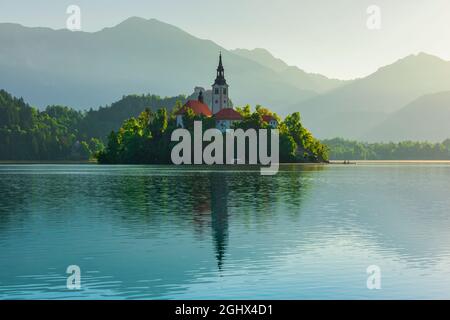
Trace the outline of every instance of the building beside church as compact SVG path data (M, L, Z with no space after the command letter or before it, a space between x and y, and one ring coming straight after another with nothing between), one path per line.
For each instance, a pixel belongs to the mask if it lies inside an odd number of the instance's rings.
M240 113L236 111L232 108L223 108L214 115L216 124L216 128L222 131L222 132L226 132L227 129L231 129L234 123L242 121L242 117Z
M184 127L183 118L188 109L191 109L194 113L196 115L202 115L206 117L211 117L212 113L207 104L204 103L203 96L203 92L199 91L198 99L196 100L190 100L186 102L183 106L176 114L176 123L177 127L185 128Z
M198 93L197 100L188 100L184 106L176 113L176 123L178 127L184 127L183 118L189 107L193 111L195 115L202 115L206 117L214 117L216 124L216 128L224 132L228 129L231 129L234 123L242 121L242 117L231 105L229 97L229 86L225 78L225 72L222 60L222 56L220 53L219 58L219 63L217 69L216 79L212 85L211 100L209 104L204 102L204 89L201 87L195 87L195 94ZM208 104L211 106L211 110L208 105Z
M263 115L262 118L263 122L267 123L272 129L276 129L278 126L278 122L273 116L269 115Z

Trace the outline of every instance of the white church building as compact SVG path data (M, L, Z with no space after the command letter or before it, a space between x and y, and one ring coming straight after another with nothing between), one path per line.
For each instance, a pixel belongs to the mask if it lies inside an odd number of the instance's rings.
M178 127L184 127L183 121L183 117L189 107L197 115L202 115L206 117L215 117L216 128L224 132L228 129L231 129L234 123L242 121L242 117L240 113L235 110L231 105L229 98L229 86L226 82L222 60L222 56L220 52L219 59L219 63L217 70L216 78L212 86L211 100L209 104L211 108L204 101L203 87L195 87L195 93L199 93L197 100L189 100L176 114L176 122ZM271 117L265 119L263 116L263 120L267 122L271 126L275 128L278 124L275 119Z

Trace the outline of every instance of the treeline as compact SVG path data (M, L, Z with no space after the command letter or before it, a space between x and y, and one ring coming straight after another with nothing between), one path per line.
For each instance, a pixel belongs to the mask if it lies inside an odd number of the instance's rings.
M331 160L450 160L450 138L441 143L419 142L407 141L395 143L366 143L342 139L343 138L336 138L322 141L329 149L329 155Z
M104 163L169 163L170 151L174 145L170 140L171 132L176 128L173 110L178 110L186 99L185 96L162 98L155 95L129 95L108 106L93 110L82 112L63 106L49 106L42 111L30 106L21 98L15 98L4 90L0 90L0 160L84 160L93 159L100 155L100 161ZM338 138L319 141L302 125L300 115L295 113L286 117L283 122L279 117L280 143L280 161L285 162L318 162L325 161L329 158L335 160L450 160L450 138L440 143L418 142L407 141L396 143L365 143ZM271 114L271 110L258 106L254 112L247 106L236 109L244 119L236 128L263 128L267 126L262 120L262 115ZM194 120L203 120L204 130L215 126L214 119L198 117L188 113L186 122L189 129Z
M101 107L97 110L90 110L86 112L81 112L65 106L48 106L44 111L40 111L36 108L30 106L21 98L15 98L4 90L0 90L0 160L86 160L95 158L100 151L104 149L104 143L109 133L119 128L125 119L139 115L146 107L155 109L159 107L175 105L176 101L186 99L182 96L165 98L154 95L132 95L126 96L109 106Z
M124 163L164 164L171 163L170 157L172 148L177 143L171 141L171 134L176 128L175 112L182 106L179 102L172 113L163 107L155 112L148 108L137 117L133 117L125 121L120 129L109 134L106 150L100 153L98 159L100 163L107 163L111 164ZM299 113L295 113L286 117L284 121L279 120L280 145L280 162L322 162L328 160L328 152L326 147L316 139L312 135L307 129L302 126ZM263 115L272 114L268 109L258 106L254 112L250 111L250 106L236 109L243 116L243 121L237 124L235 128L241 128L245 130L251 128L257 129L269 127L262 119ZM194 121L202 121L203 130L215 127L215 119L196 115L192 112L186 112L184 120L185 129L193 131Z
M259 129L268 127L268 125L262 121L262 116L266 115L270 115L277 119L278 124L280 149L280 161L284 163L289 162L327 162L329 158L328 148L317 139L313 137L312 133L302 125L300 113L296 112L289 115L282 121L280 117L266 108L260 106L256 106L256 110L252 113L249 104L243 108L236 108L243 118L243 121L237 124L236 128L241 128L245 130L250 128Z
M94 156L96 152L100 151L103 147L102 143L96 138L92 138L81 140L79 132L77 128L80 122L83 118L83 114L67 107L59 106L48 106L43 112L31 107L21 99L13 97L5 91L0 90L0 160L86 160Z
M138 117L141 112L148 108L155 111L161 108L171 108L175 105L177 101L185 101L186 97L182 95L171 97L167 97L163 98L156 95L128 95L122 97L119 101L115 102L110 105L95 110L91 109L84 114L84 116L79 125L79 131L83 134L83 138L97 137L105 141L107 137L113 130L117 130L123 124L124 120L134 117Z

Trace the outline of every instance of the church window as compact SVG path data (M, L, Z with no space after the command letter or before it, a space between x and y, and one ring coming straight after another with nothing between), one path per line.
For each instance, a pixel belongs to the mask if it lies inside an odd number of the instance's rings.
M219 94L219 89L217 87L215 90L215 94Z
M227 94L226 91L227 93L227 89L225 87L223 90L223 94Z

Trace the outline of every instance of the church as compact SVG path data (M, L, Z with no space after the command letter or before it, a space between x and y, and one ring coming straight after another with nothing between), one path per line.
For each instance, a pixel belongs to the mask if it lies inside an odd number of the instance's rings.
M216 78L212 86L211 100L209 104L211 108L205 103L204 98L203 88L196 88L194 92L198 92L197 100L189 100L176 114L177 127L184 127L183 122L183 117L189 107L197 115L202 115L208 117L214 117L216 124L216 128L224 132L228 129L230 129L234 123L242 120L242 116L238 112L234 110L229 101L229 86L226 81L222 59L222 55L219 53L219 64L217 68L217 73Z
M219 55L219 63L217 69L216 79L212 85L212 89L209 103L205 103L204 89L198 86L194 89L197 96L197 100L188 100L180 110L176 114L176 122L177 126L182 128L184 127L183 120L184 115L190 107L195 115L202 115L206 117L214 117L216 125L216 128L225 133L227 129L231 129L234 123L242 121L242 115L234 109L230 102L229 95L229 86L226 81L221 52ZM268 115L263 116L263 121L269 124L272 128L276 128L278 124L277 120L273 117Z

